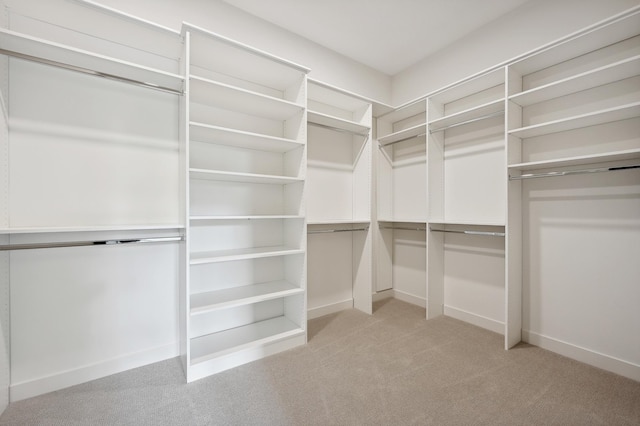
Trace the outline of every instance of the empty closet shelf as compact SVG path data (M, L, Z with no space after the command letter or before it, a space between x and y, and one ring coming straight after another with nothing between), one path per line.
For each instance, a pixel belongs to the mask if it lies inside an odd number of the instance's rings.
M636 102L618 107L598 111L544 123L529 126L509 131L509 134L522 138L528 138L572 130L585 127L623 120L640 116L640 102Z
M553 160L538 161L515 164L507 166L509 170L517 170L524 171L558 167L576 166L607 162L631 160L640 160L640 148L632 149L607 153L570 157Z
M540 173L533 173L513 176L509 176L509 180L522 180L538 178L555 177L559 177L571 175L600 173L605 172L622 171L635 170L640 169L640 164L632 164L634 165L614 166L574 170L556 171L552 171Z
M356 122L347 120L317 112L308 110L307 120L310 125L314 125L332 130L350 133L368 138L370 128Z
M191 265L242 260L281 256L304 253L303 249L281 246L269 246L271 247L248 248L242 249L222 250L203 252L199 252L191 253L190 260Z
M0 54L8 55L65 69L133 84L148 88L160 90L176 94L182 94L183 76L142 66L132 63L52 42L33 37L8 30L0 29Z
M429 230L432 232L453 233L470 235L487 236L491 236L504 237L506 233L502 232L487 231L469 230L460 230L442 229L438 229L430 228Z
M290 139L260 134L222 127L195 122L190 122L189 133L190 140L240 148L252 149L271 152L286 152L299 147L304 146L304 143Z
M384 136L379 138L379 142L381 146L384 146L400 142L422 136L426 135L427 129L426 124L421 124Z
M250 115L276 120L283 121L288 119L304 110L304 106L300 105L281 99L269 96L199 77L191 76L190 81L190 91L191 101L206 105L212 105L217 107Z
M508 99L521 106L527 106L599 86L632 77L640 74L640 55L636 56L566 78L513 95Z
M190 219L191 223L198 222L218 221L235 220L262 220L285 219L303 219L305 216L289 215L240 215L236 216L191 216Z
M191 339L191 365L204 362L246 349L258 348L272 342L291 337L304 334L304 330L284 316L281 316L267 320Z
M294 285L284 280L280 280L220 290L191 295L190 299L191 303L191 315L206 313L214 310L261 302L262 301L304 293L304 289Z
M432 133L443 131L447 129L464 125L490 118L504 115L504 99L500 99L485 104L456 113L437 119L430 121L429 126L429 132Z
M156 243L177 242L183 241L183 236L172 236L170 237L159 237L137 238L117 239L86 241L66 241L56 242L36 243L14 244L0 245L0 251L28 250L33 249L65 248L76 247L100 246L111 245L122 245Z
M235 172L219 171L215 170L199 169L193 168L189 170L191 178L196 179L216 181L245 183L264 184L288 184L302 181L303 179L291 177L257 174Z

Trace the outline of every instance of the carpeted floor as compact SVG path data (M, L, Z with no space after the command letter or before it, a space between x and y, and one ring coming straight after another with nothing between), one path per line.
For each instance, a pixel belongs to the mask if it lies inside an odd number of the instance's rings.
M424 321L424 309L392 299L376 303L374 316L351 310L310 321L308 345L218 374L187 385L177 358L12 404L0 418L0 425L398 425L640 425L640 383L576 362L524 343L509 351L503 351L501 336L447 317Z

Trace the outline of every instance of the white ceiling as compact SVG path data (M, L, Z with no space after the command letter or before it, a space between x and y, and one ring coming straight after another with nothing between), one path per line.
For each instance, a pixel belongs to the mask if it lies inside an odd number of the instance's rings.
M394 75L447 45L466 35L524 3L529 0L222 0L227 3L389 75Z

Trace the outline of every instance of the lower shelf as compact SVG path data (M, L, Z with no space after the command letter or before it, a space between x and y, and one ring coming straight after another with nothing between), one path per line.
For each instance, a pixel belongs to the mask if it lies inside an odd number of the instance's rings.
M230 261L262 258L304 253L305 250L283 246L271 246L269 247L250 248L244 249L222 250L207 252L197 252L191 254L190 265Z
M286 281L271 281L257 284L202 293L191 295L191 315L209 312L214 310L228 308L240 305L255 303L276 298L289 296L304 293L304 289L296 286Z
M234 352L257 347L282 339L284 339L304 334L304 330L284 316L280 316L275 318L192 339L191 340L191 366L227 355Z

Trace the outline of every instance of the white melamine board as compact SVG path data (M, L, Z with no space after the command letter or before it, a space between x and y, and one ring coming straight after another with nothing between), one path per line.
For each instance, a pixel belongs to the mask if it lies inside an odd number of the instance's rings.
M367 100L356 94L339 89L334 87L330 87L320 82L309 80L307 88L309 105L309 109L312 109L311 104L318 105L322 110L318 108L318 112L336 116L351 121L358 122L363 125L368 125L371 121L371 117L367 114L371 101ZM324 108L328 109L325 112Z
M214 170L218 172L222 172L243 173L274 176L287 175L284 171L284 155L278 152L260 151L252 149L238 148L220 145L191 141L189 145L189 165L192 169L207 170Z
M221 262L225 262L238 260L253 259L304 253L305 251L298 248L282 246L272 246L268 247L264 247L240 249L224 250L205 252L195 252L191 254L191 265L206 263Z
M377 231L377 238L378 238L374 263L376 268L374 272L376 280L376 286L375 290L378 292L391 289L393 288L393 231L389 229L380 229L373 232Z
M222 128L226 128L232 131L246 132L269 137L282 138L292 140L298 140L296 133L292 136L288 134L286 126L284 126L282 121L265 118L241 113L217 107L211 104L204 104L191 102L189 106L190 121ZM302 119L303 114L299 114L299 116L288 121L300 123Z
M637 332L640 316L637 303L640 298L640 289L637 278L640 274L640 244L640 170L623 172L615 172L532 180L523 182L524 230L524 248L523 329L547 338L636 365L640 365L640 336Z
M135 353L142 353L166 346L175 346L172 357L177 353L178 331L178 296L176 286L178 275L178 243L128 246L110 246L17 251L11 253L11 290L12 382L15 386L57 375L76 374L81 378L85 367L107 364ZM97 377L84 377L85 381ZM155 359L146 362L160 361Z
M571 117L533 125L509 131L509 134L522 138L527 138L566 131L589 126L593 126L610 122L618 121L640 116L640 102L637 102L616 107L610 108L594 112Z
M202 222L224 220L224 221L233 220L261 220L284 219L303 219L303 216L295 215L256 215L234 216L208 216L204 215L200 216L193 216L193 215L189 218L191 222L191 226L197 225L197 222L202 221Z
M368 135L370 128L369 126L365 126L357 122L343 119L318 112L310 110L308 112L308 122L318 124L325 126L327 126L362 135Z
M135 81L149 83L153 85L175 90L181 90L183 78L179 75L151 68L141 66L134 63L120 60L40 39L8 30L0 29L0 47L5 50L39 58L97 72L102 74L111 75Z
M251 347L259 347L271 342L303 334L304 330L284 316L273 318L243 326L196 338L191 340L192 365L225 355Z
M421 300L426 300L426 231L393 230L393 269L392 273L394 290Z
M9 403L10 369L10 350L11 346L10 335L10 287L9 252L0 253L0 414L5 410ZM0 235L0 244L7 244L9 239L7 236Z
M393 159L392 220L396 221L413 222L426 221L427 214L426 165L425 137L421 137L392 145Z
M400 121L405 120L416 115L423 116L426 111L426 102L423 100L418 100L420 101L413 102L405 106L402 106L388 113L382 115L378 117L378 120L388 123L394 123Z
M300 182L302 179L296 177L292 177L258 174L234 172L228 172L215 170L197 169L190 169L189 174L191 179L196 179L217 181L226 182L249 183L254 184L272 184L279 185Z
M437 132L441 129L471 120L479 119L484 116L498 113L504 110L504 100L502 99L497 100L468 109L440 118L434 120L430 120L429 127L430 132Z
M277 317L284 315L284 303L282 298L277 298L250 304L239 304L223 309L203 311L197 315L191 315L189 321L189 338L191 339L220 332Z
M285 152L300 147L303 143L290 139L271 136L237 130L216 126L209 125L202 123L192 122L190 125L190 136L191 140L241 148L253 149L262 151Z
M10 186L9 175L9 141L8 110L5 96L6 89L3 82L0 94L0 228L9 228L9 190ZM8 64L6 59L0 62L0 79L4 82L8 82Z
M494 92L491 89L497 88L504 83L504 74L501 68L476 76L460 83L456 84L430 96L433 101L442 104L448 104L463 98L476 95L481 92Z
M190 92L192 102L215 105L220 108L239 112L248 115L283 121L302 111L305 107L295 103L239 88L200 77L190 76Z
M640 161L640 148L599 154L579 156L556 159L556 160L537 161L510 165L508 166L509 170L520 170L522 171L571 166L594 164L608 162L630 160L635 160Z
M360 225L366 225L370 224L370 220L348 219L340 220L308 220L306 225L353 225L358 228L360 228L359 224ZM347 229L349 228L344 228Z
M172 95L13 59L10 63L10 97L11 109L10 226L17 228L43 227L48 228L80 228L96 226L123 226L155 224L159 226L180 223L179 200L178 98Z
M303 67L240 43L189 24L183 24L183 31L191 32L192 46L191 59L194 64L222 74L230 75L239 79L282 91L299 82L301 77L309 70Z
M444 220L449 221L456 221L486 223L504 223L506 210L505 179L504 165L506 164L505 153L503 117L496 117L471 124L461 128L450 129L447 133L444 156Z
M308 286L307 293L309 310L320 308L353 300L353 258L357 255L352 248L352 232L343 233L319 234L309 235L307 243L308 259Z
M530 105L606 84L636 76L640 74L640 56L637 55L629 58L569 77L568 77L510 96L509 99L519 105L524 106Z
M280 280L254 284L254 285L230 288L211 292L195 294L191 296L191 313L192 315L214 310L223 309L245 304L250 304L272 299L303 293L305 290L286 281Z
M110 226L98 226L72 227L22 227L0 228L0 234L8 234L12 235L23 234L51 234L74 233L97 232L130 231L174 230L185 229L184 225L175 223L177 224L160 224L156 225L152 224L144 225L132 225Z
M484 318L500 323L504 323L505 317L505 261L504 238L499 237L452 234L445 234L444 245L444 300L445 308L453 308L480 318Z
M427 131L427 127L426 124L419 124L409 128L398 131L385 136L379 137L379 143L383 146L396 142L415 137L419 137L425 135Z

